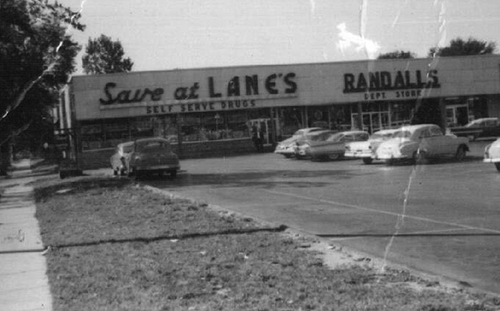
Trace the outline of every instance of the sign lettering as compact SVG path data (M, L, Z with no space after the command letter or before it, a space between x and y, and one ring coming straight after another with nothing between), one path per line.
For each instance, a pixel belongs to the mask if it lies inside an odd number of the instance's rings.
M358 93L379 92L379 97L384 95L383 91L432 88L441 88L437 74L437 70L429 70L425 79L425 81L420 70L413 72L406 70L404 71L398 71L394 74L388 71L370 72L368 74L360 73L356 76L355 74L349 73L344 74L344 88L343 93ZM365 99L371 99L365 97Z
M206 88L201 88L200 82L194 82L190 85L186 85L175 88L172 92L171 97L165 100L177 101L194 100L206 98L209 102L211 99L236 98L243 102L248 100L241 97L245 96L274 95L286 95L295 94L298 88L295 80L296 74L292 72L286 74L278 73L274 73L262 78L257 75L235 76L231 78L225 83L221 83L211 76L206 81ZM117 104L125 104L138 103L152 101L162 101L165 93L165 89L160 87L152 89L148 88L118 90L117 84L113 82L107 82L104 88L104 98L100 98L99 101L102 106L107 106ZM200 94L200 90L205 90L206 94ZM258 87L262 84L264 92ZM228 103L234 101L228 100Z

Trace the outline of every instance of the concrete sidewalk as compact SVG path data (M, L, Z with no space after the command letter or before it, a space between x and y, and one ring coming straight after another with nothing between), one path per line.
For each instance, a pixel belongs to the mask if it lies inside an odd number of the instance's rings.
M10 172L10 178L0 178L0 309L5 311L32 310L52 310L52 300L46 271L47 267L45 258L42 253L44 249L40 234L38 222L35 216L36 208L33 196L33 188L27 185L35 180L31 175L31 160L23 160L14 164L14 170Z

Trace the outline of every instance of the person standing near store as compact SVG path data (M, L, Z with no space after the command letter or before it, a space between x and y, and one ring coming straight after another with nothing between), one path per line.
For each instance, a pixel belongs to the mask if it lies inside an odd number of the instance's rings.
M257 124L253 124L252 127L252 139L255 146L258 152L262 152L263 151L263 147L262 142L261 132L259 128L260 126L258 128Z

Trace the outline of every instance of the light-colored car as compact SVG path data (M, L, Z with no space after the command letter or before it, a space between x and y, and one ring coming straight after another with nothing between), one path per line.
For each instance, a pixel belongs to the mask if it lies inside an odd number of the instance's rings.
M134 175L137 177L147 174L157 173L161 175L168 174L172 177L176 177L177 173L180 169L180 165L178 157L172 150L170 143L167 139L161 138L146 138L136 140L132 142L126 142L117 146L117 152L111 158L112 167L115 173L125 174L126 173L130 176ZM118 165L118 160L121 164L121 166Z
M497 140L490 144L485 147L484 156L484 160L482 160L486 163L493 163L498 171L500 171L500 138L497 139Z
M416 125L404 126L394 133L393 138L381 143L376 151L376 159L385 160L389 165L395 161L408 160L416 162L420 162L426 159L452 156L459 160L463 159L469 150L468 139L464 137L458 137L452 134L444 135L440 127L434 124L422 124Z
M320 127L312 127L310 128L305 128L297 130L291 137L280 142L279 142L274 151L277 154L281 154L287 158L294 157L297 146L297 141L304 139L306 134L317 131L324 130Z
M131 141L118 144L113 155L111 156L110 161L111 167L113 171L114 175L126 175L128 168L128 164L130 155L134 149L134 141Z
M305 136L307 138L298 144L296 155L297 158L309 158L312 160L328 159L335 160L343 157L345 152L345 144L349 142L358 141L366 141L369 137L369 133L364 131L352 131L336 132L327 130L311 133Z
M371 164L376 157L375 151L382 142L391 138L392 138L393 134L399 130L397 129L385 129L373 133L367 141L352 142L346 143L345 149L345 157L356 158L362 159L365 164Z

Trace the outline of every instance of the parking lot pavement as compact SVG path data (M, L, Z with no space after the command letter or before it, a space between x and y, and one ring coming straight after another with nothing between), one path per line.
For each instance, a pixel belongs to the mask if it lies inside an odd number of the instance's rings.
M283 158L274 154L257 154L234 157L183 160L181 164L185 171L176 180L152 178L144 182L177 195L191 198L271 222L285 224L292 228L322 236L342 245L421 271L439 276L491 292L500 293L500 262L496 259L500 249L500 217L498 204L500 197L498 190L500 175L495 168L482 162L483 148L492 141L471 142L471 150L467 159L462 162L449 160L423 165L400 165L388 166L383 163L364 165L361 161L353 160L315 162Z

